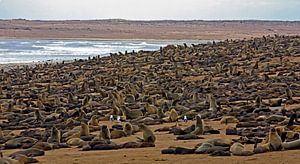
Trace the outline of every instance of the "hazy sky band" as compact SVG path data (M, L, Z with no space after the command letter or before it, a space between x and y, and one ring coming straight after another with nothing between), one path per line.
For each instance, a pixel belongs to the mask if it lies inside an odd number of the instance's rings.
M188 20L200 19L207 20L219 20L223 19L230 20L252 19L269 20L300 20L300 0L0 0L0 19L15 19L19 18L28 19L57 19L61 20L68 19L107 19L116 18L138 20L165 20L163 19Z

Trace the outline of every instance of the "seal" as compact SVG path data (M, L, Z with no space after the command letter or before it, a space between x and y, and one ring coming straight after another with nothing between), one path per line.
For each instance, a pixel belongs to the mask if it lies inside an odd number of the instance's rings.
M195 130L191 132L191 134L196 135L203 135L204 133L204 122L201 117L201 115L197 115L196 117Z
M278 134L275 128L273 127L272 127L269 132L269 135L267 136L264 144L260 146L256 147L256 144L254 148L254 153L262 153L270 151L278 151L282 149L282 142L281 138Z
M218 110L218 108L215 97L211 94L209 94L208 97L210 106L209 107L209 111L213 111L211 112L216 113Z
M101 127L100 136L100 140L110 140L111 139L111 135L110 130L109 130L107 125L102 125Z
M88 123L88 125L95 126L99 126L98 119L96 115L93 115Z
M90 134L89 126L87 124L83 123L81 123L80 136L89 136Z
M126 122L123 126L123 131L125 132L126 136L129 136L133 134L133 128L132 124L127 122L127 124Z
M220 122L222 124L234 123L238 123L239 122L237 118L233 116L223 116Z
M177 111L173 108L172 108L169 113L169 116L162 119L165 121L168 122L176 122L178 119L178 115Z
M240 143L235 143L230 147L230 151L233 155L238 156L250 156L254 154L254 152L245 150L244 145L243 145Z
M140 141L145 142L155 143L156 139L155 135L154 134L146 125L142 124L140 124L139 127L143 132L143 139L139 138L140 137L137 137Z
M60 130L58 130L54 125L51 130L51 132L50 136L47 141L49 143L60 143L61 139L61 134Z

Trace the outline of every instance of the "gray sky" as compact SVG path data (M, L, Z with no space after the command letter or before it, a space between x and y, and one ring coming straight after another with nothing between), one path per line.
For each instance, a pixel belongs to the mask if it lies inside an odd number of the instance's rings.
M195 19L214 20L225 19L229 20L236 19L247 19L282 20L300 20L300 0L0 0L0 19L14 19L18 18L31 19L105 19L116 18L142 20L181 19Z

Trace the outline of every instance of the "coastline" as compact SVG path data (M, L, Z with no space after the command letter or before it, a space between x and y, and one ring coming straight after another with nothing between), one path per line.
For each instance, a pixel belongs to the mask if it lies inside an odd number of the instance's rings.
M170 42L174 41L183 42L188 42L207 41L220 41L223 39L211 39L213 40L207 39L150 39L136 38L130 39L106 38L56 38L38 37L4 37L0 36L0 40L53 40L72 41L141 41L160 42Z
M27 64L31 65L34 64L38 64L42 62L50 62L71 61L76 58L81 59L85 59L89 56L96 56L94 55L106 56L110 53L114 53L135 50L151 50L155 51L160 49L158 48L162 46L173 45L181 45L185 44L189 45L196 44L205 44L213 40L173 40L137 39L132 40L130 39L105 39L93 40L89 38L85 39L81 38L73 39L74 38L62 39L43 39L21 38L0 38L0 53L1 57L3 55L4 59L0 61L0 64ZM15 53L11 46L22 47ZM43 54L47 54L48 57L42 59ZM42 47L42 49L34 49L37 47ZM11 58L10 60L5 60L6 57ZM31 59L25 56L31 55ZM91 49L93 53L89 52L89 49ZM23 53L28 55L19 56L23 54ZM78 45L76 46L67 46L69 45ZM19 58L15 57L15 55L21 57ZM49 46L51 50L47 50ZM75 54L79 55L77 58ZM5 51L1 51L2 49Z
M9 69L13 69L18 66L34 66L34 65L46 63L48 61L42 61L40 62L36 62L20 63L0 63L0 69L9 70ZM48 63L51 62L50 60ZM62 62L61 60L60 62Z

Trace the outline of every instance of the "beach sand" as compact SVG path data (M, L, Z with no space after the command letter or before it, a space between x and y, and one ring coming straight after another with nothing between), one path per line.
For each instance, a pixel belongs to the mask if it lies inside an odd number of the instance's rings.
M60 21L38 21L16 20L0 20L0 38L20 38L59 39L81 39L85 40L112 39L162 39L211 40L217 40L243 38L260 37L263 35L272 35L276 34L281 35L300 35L300 22L298 21L293 22L277 21L196 21L138 21L116 20L108 20Z
M134 164L150 164L154 163L173 164L178 163L187 164L204 163L208 164L212 163L217 164L247 164L251 163L260 164L266 164L270 163L275 164L295 164L300 163L300 159L299 157L300 150L279 151L261 154L257 154L253 156L245 157L232 156L228 157L212 157L206 154L176 155L165 155L161 154L161 150L169 147L170 146L179 146L188 148L192 148L196 145L206 140L213 138L240 138L237 136L231 136L225 135L225 130L226 126L214 121L206 121L206 124L212 126L216 129L221 129L221 135L204 135L204 139L183 141L175 140L175 135L164 132L155 132L157 139L156 147L151 148L126 149L103 151L82 151L78 148L62 149L47 151L45 156L37 157L40 163L57 164L65 164L70 163L77 164L82 163L86 164L105 163ZM124 143L130 141L136 141L137 136L141 137L142 133L140 132L132 136L113 140L117 143ZM150 126L152 130L163 127L175 125L173 123L166 124ZM187 123L180 123L182 127L186 127L195 121L190 121ZM5 150L3 155L7 155L17 150ZM253 145L247 145L247 150L253 150ZM110 122L101 122L101 124L113 125ZM233 124L228 124L231 126L236 126Z
M0 25L8 28L0 28L0 37L35 38L88 38L92 39L103 38L112 39L116 38L127 39L135 38L152 39L213 39L236 38L252 37L277 33L280 34L300 34L300 22L250 22L246 23L236 22L197 22L191 22L198 25L187 24L180 22L159 22L155 23L139 22L113 21L107 24L95 21L90 21L88 25L80 21L54 22L45 22L35 21L31 22L20 20L16 21L2 21ZM295 150L271 152L247 157L239 157L235 156L227 157L211 157L207 155L162 155L160 150L173 146L179 146L192 148L199 143L211 138L238 138L238 136L231 136L225 135L225 130L226 126L222 125L218 122L206 120L206 124L211 126L221 131L221 135L204 135L204 139L184 141L176 141L174 135L163 132L155 132L157 139L156 147L152 148L128 149L105 151L92 151L84 152L77 148L63 149L47 151L45 156L37 157L40 163L66 164L71 163L75 164L82 163L86 164L99 163L145 164L160 163L166 164L185 163L189 163L194 164L198 163L243 164L251 163L264 164L270 163L275 164L295 164L300 163L299 154L300 150ZM143 134L140 132L132 136L114 140L113 141L117 143L123 143L129 141L136 141L136 137ZM173 122L167 124L150 126L152 130L162 127L175 125ZM20 64L9 64L7 65L1 65L2 68L8 69ZM4 156L8 155L17 150L3 150ZM195 122L191 120L188 124L180 123L184 128ZM247 150L252 150L254 145L247 145ZM100 124L112 124L109 122L100 122ZM300 57L295 57L293 61L298 61ZM274 23L279 25L273 27ZM224 27L220 31L220 26ZM72 28L66 28L72 25ZM29 29L23 29L29 26ZM52 29L48 29L52 25ZM81 32L75 33L81 30ZM90 33L86 32L90 30Z

